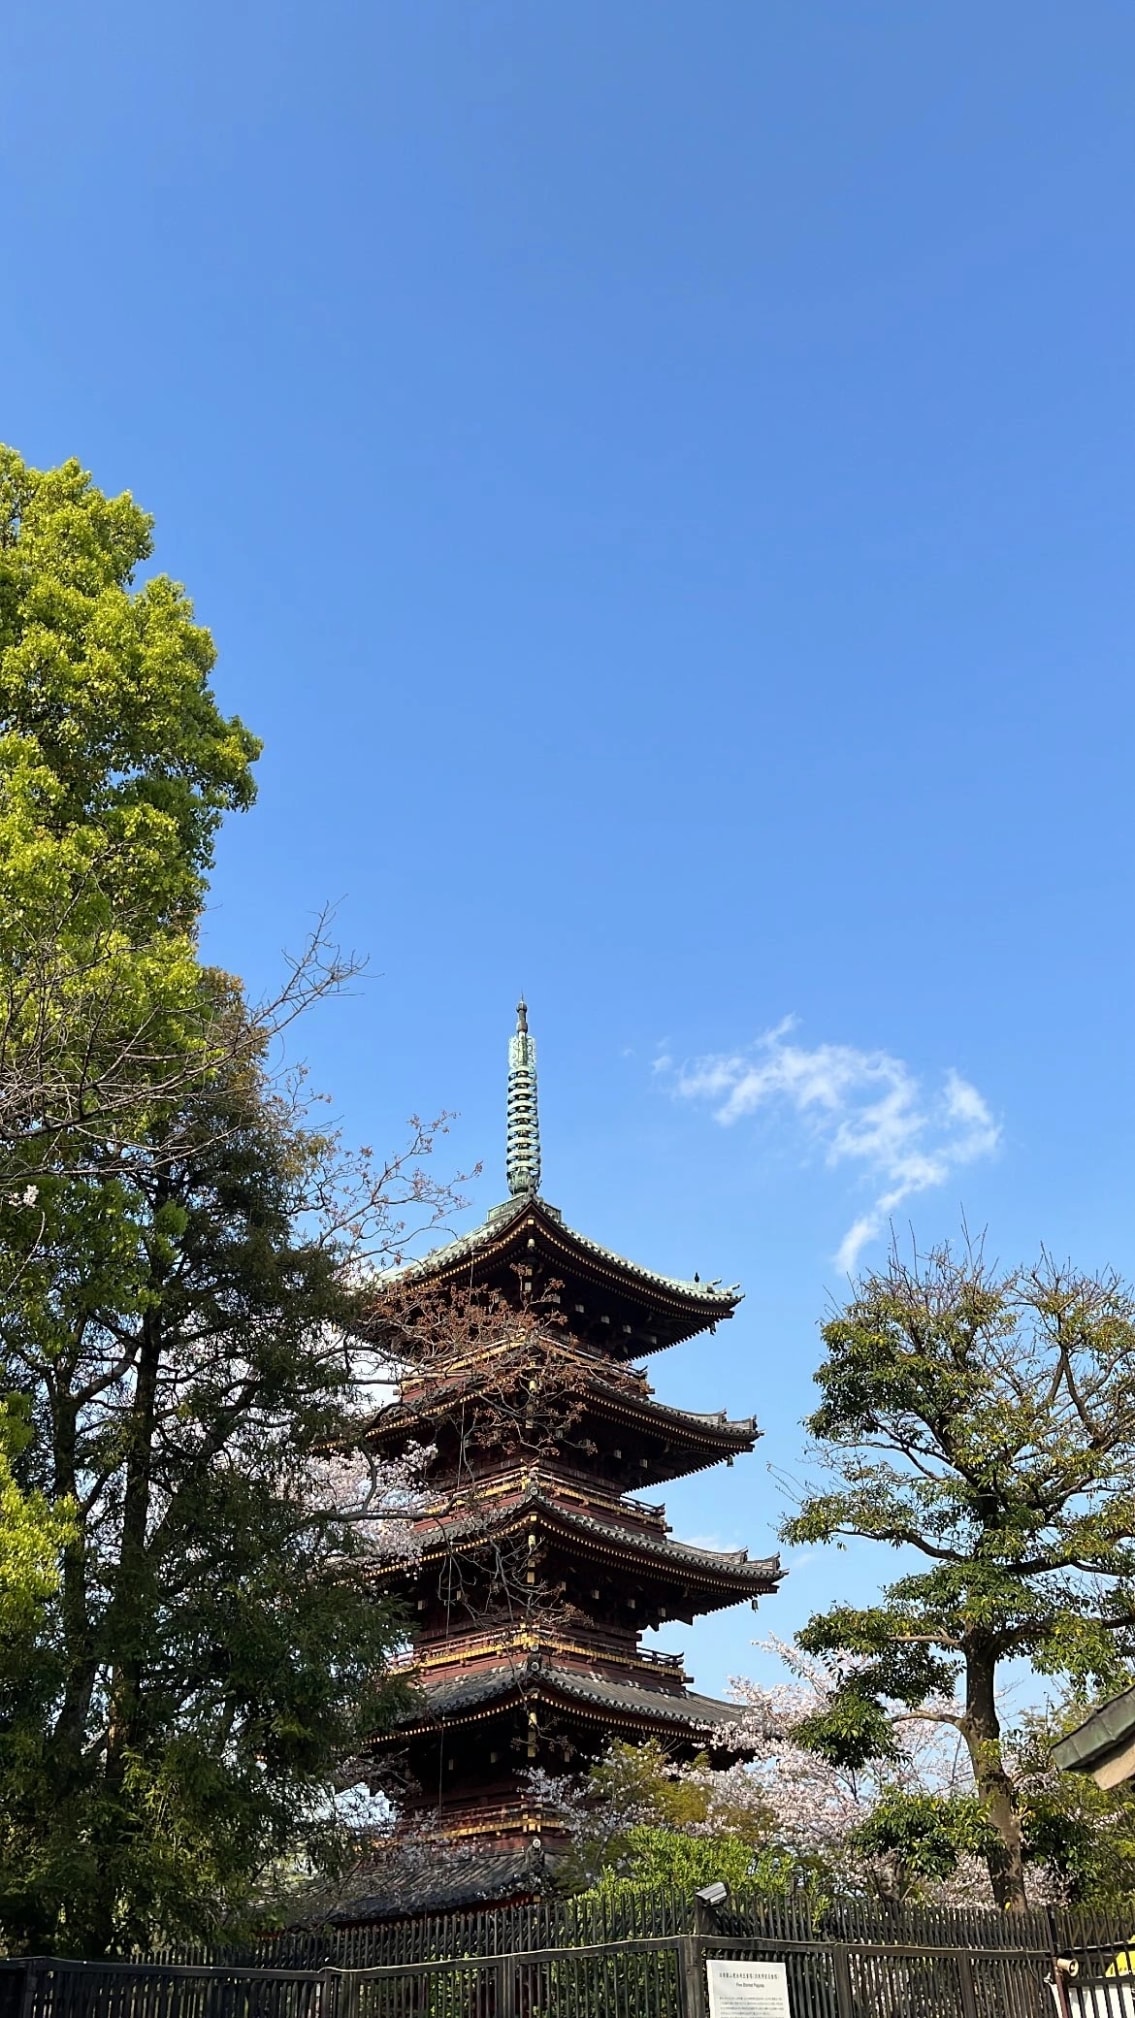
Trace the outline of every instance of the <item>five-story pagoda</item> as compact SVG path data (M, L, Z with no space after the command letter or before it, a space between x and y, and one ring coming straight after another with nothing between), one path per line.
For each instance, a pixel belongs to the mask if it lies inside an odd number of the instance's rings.
M375 1452L392 1454L429 1439L428 1508L419 1516L417 1557L379 1572L386 1587L399 1592L417 1619L412 1662L419 1701L395 1728L373 1740L374 1780L382 1785L396 1759L409 1774L408 1814L452 1841L491 1853L556 1848L559 1831L533 1790L533 1766L552 1774L583 1772L612 1739L658 1739L675 1758L713 1749L713 1732L737 1715L730 1705L691 1692L680 1656L644 1651L643 1631L772 1593L780 1575L779 1563L672 1541L663 1508L633 1494L752 1450L756 1421L683 1411L657 1403L638 1360L708 1331L734 1314L739 1291L656 1275L583 1238L541 1197L535 1050L522 1001L509 1056L507 1170L510 1198L469 1235L427 1257L400 1278L394 1325L409 1342L400 1404L375 1422ZM375 1334L390 1330L391 1307L376 1311ZM415 1336L436 1341L415 1363Z

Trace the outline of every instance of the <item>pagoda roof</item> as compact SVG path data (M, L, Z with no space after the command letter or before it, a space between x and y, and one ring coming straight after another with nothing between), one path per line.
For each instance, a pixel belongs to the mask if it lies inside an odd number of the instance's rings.
M385 1745L404 1741L409 1734L485 1720L514 1702L530 1704L540 1701L607 1724L621 1722L706 1733L737 1723L741 1713L739 1706L695 1693L680 1694L636 1686L582 1670L555 1665L538 1658L522 1665L507 1663L435 1680L423 1679L419 1686L420 1701L407 1710L391 1730L377 1733L371 1743Z
M729 1444L731 1452L750 1449L759 1434L756 1417L730 1419L725 1411L690 1411L659 1402L651 1395L639 1396L596 1379L587 1385L587 1399L600 1405L605 1413L619 1415L633 1421L638 1428L660 1436L676 1436L683 1440Z
M369 1870L364 1866L355 1875L353 1893L320 1918L334 1927L361 1925L380 1920L408 1918L473 1906L485 1908L533 1900L552 1888L553 1875L561 1859L550 1857L536 1846L510 1852L477 1850L446 1840L443 1854L427 1859L402 1858L406 1868L378 1863Z
M563 1505L539 1484L496 1506L483 1504L439 1518L432 1535L426 1537L420 1561L449 1554L457 1543L503 1538L535 1521L548 1533L578 1547L590 1555L617 1556L637 1564L640 1570L652 1567L668 1580L683 1576L700 1586L728 1592L721 1602L727 1604L774 1592L783 1574L778 1556L752 1560L746 1550L714 1551L675 1541L654 1529L616 1522ZM400 1579L413 1574L415 1563L396 1562L380 1566L375 1573L380 1580Z
M535 1255L569 1285L586 1285L636 1309L639 1321L612 1327L603 1347L614 1358L632 1358L692 1336L731 1316L742 1298L739 1287L666 1276L644 1268L567 1226L560 1211L533 1192L514 1197L491 1211L478 1227L410 1265L398 1278L403 1282L473 1284L506 1272L517 1260Z
M605 1415L615 1415L633 1423L641 1433L663 1439L671 1438L714 1447L715 1456L723 1445L731 1455L750 1450L759 1434L756 1416L731 1419L724 1410L703 1412L686 1410L661 1403L647 1393L639 1395L608 1383L598 1374L587 1383L583 1399ZM397 1402L380 1412L366 1430L367 1437L379 1440L392 1436L401 1440L416 1429L424 1434L434 1416L441 1414L470 1387L470 1381L453 1380L431 1389L430 1396L410 1403Z

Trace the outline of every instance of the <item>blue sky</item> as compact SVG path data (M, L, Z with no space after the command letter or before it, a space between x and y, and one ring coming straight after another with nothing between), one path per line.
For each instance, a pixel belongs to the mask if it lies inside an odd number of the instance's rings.
M929 1243L970 1222L1006 1260L1052 1249L1132 1272L1131 672L1133 15L1117 3L658 0L400 0L83 6L10 6L0 33L3 436L41 465L72 455L157 514L159 564L187 583L220 645L219 694L266 739L258 807L224 834L207 933L209 952L263 987L325 899L338 900L342 938L371 955L371 980L308 1027L303 1050L358 1139L391 1144L408 1112L455 1108L454 1165L484 1162L477 1209L503 1194L504 1048L522 986L540 1047L546 1195L585 1231L665 1271L742 1280L747 1300L731 1326L656 1363L658 1391L683 1405L757 1411L767 1432L756 1458L668 1492L677 1530L767 1551L784 1504L767 1467L796 1474L821 1319L852 1256L878 1259L887 1213ZM754 1665L753 1632L781 1632L875 1569L870 1551L804 1559L759 1622L736 1612L683 1636L703 1687Z

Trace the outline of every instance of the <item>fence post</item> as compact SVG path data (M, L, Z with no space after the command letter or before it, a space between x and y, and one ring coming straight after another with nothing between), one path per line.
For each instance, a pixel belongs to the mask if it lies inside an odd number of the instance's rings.
M831 1942L831 1949L837 2018L855 2018L853 1992L847 1945L841 1941Z
M1052 1967L1052 1981L1054 1988L1054 1996L1061 2018L1070 2018L1070 2004L1066 1972L1059 1966L1059 1962L1054 1959Z
M972 1959L970 1954L964 1949L959 1949L957 1956L962 2003L963 2018L978 2018Z
M684 2018L707 2018L705 1955L705 1943L695 1933L680 1936L680 1962L682 1982L682 2001Z
M45 1966L45 1958L36 1956L26 1958L20 2005L20 2018L37 2018L41 1976Z
M496 2011L495 2018L516 2018L516 1991L515 1959L513 1955L505 1952L498 1960L496 1973L497 1979Z
M349 1970L337 1974L336 1991L337 1998L335 2018L355 2018L358 2004L359 1980L357 1971Z
M326 1966L320 1973L319 2018L338 2018L338 1974L334 1967Z

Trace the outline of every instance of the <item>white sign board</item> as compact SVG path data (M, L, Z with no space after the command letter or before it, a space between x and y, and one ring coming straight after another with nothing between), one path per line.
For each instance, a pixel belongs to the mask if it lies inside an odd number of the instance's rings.
M707 1963L709 2003L709 2018L791 2018L788 1994L786 1964L776 1961L730 1961L709 1959Z
M1081 1989L1072 1981L1066 1984L1068 2006L1073 2018L1102 2018L1135 2018L1135 1986L1117 1981L1094 1983Z

